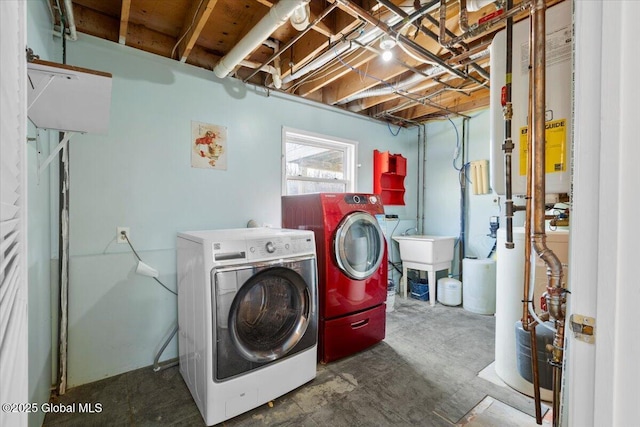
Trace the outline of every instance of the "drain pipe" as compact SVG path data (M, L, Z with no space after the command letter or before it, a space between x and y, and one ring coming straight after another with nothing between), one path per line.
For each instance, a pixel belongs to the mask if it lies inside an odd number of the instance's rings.
M566 292L562 287L562 279L563 275L561 262L552 250L547 247L545 229L545 132L546 48L546 22L545 18L546 5L544 0L535 0L532 10L531 20L533 33L533 109L532 113L533 127L533 194L533 229L532 240L535 251L547 266L547 306L551 320L555 321L556 330L552 347L552 357L550 363L554 368L553 373L553 427L558 426L562 377L562 371L564 331L564 306L566 299Z
M238 64L244 67L250 68L254 70L267 72L272 75L273 84L276 89L280 89L282 86L282 80L280 74L280 70L274 66L268 65L261 66L261 65L255 62L247 60L243 60Z
M300 39L314 26L327 16L334 9L338 6L336 2L326 8L317 18L304 29L298 33L298 35L290 40L285 45L263 62L262 66L269 64L273 60L277 59L281 54L296 43ZM245 83L258 72L256 71L243 80ZM288 83L290 81L291 75L290 75L285 78L284 83ZM345 46L345 49L349 47L350 46Z
M274 31L285 23L298 7L306 7L310 0L282 0L272 7L266 15L248 32L246 36L242 39L223 57L219 61L213 70L218 78L223 78L229 75L237 65L251 53L254 49L271 35Z

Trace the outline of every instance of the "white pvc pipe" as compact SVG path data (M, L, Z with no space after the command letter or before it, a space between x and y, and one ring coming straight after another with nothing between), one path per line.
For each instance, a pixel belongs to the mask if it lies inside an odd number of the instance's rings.
M282 80L280 75L280 71L275 67L270 65L265 65L260 68L260 71L268 72L272 75L274 86L278 89L280 89L282 85ZM255 69L259 68L260 64L248 60L244 60L239 63L239 65L250 68Z
M282 0L270 9L269 13L256 24L243 39L238 42L217 64L214 69L216 76L220 78L224 78L232 72L235 67L259 45L270 36L273 32L287 21L296 8L307 5L310 0Z
M69 34L67 37L68 40L77 41L77 35L75 21L73 11L72 0L64 0L64 3L67 21L68 22Z

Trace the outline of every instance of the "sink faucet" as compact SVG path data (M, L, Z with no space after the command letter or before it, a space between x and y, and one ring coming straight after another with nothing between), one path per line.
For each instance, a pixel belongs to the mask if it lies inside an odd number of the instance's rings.
M416 235L418 231L417 227L412 227L407 229L402 233L402 236L406 236L409 235L412 230L416 231L415 232Z

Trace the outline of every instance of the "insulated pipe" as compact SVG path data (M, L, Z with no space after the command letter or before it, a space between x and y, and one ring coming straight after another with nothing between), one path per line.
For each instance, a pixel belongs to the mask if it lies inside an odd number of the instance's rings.
M281 0L269 10L268 14L263 17L225 56L221 58L213 70L218 78L223 78L229 75L237 65L265 40L277 29L281 26L286 23L289 18L296 8L306 6L310 0Z
M535 251L547 266L547 303L550 316L555 321L556 331L553 342L551 363L554 368L553 377L553 426L557 427L559 423L560 395L562 379L562 369L564 330L564 289L562 289L562 266L560 260L546 245L545 222L545 114L546 100L545 96L546 84L546 23L545 19L546 5L544 0L535 0L531 17L533 40L533 108L532 112L533 164L533 183L534 189L533 208L533 231L532 240Z

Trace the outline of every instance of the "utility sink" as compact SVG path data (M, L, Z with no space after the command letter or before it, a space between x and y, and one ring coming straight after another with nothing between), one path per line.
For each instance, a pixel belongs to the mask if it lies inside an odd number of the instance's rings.
M407 270L412 269L428 272L429 300L431 306L435 306L436 276L436 272L442 270L449 270L454 256L454 249L455 237L446 236L424 235L403 235L391 237L399 243L400 257L402 261L403 274L400 283L400 289L404 297L407 298Z
M393 239L399 243L400 258L404 262L427 264L437 264L453 260L455 237L446 236L424 235L409 235L405 236L393 236Z

